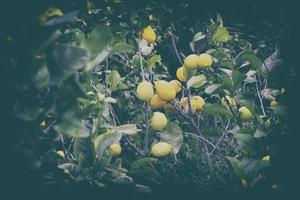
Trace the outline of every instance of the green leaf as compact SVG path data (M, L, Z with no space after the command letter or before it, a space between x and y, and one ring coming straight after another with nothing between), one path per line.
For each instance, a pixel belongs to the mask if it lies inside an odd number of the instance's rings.
M87 63L90 58L90 54L89 54L88 50L74 46L68 45L56 44L58 45L55 45L47 56L48 66L51 76L51 83L54 84L60 85L63 81L67 79L73 75L79 70L83 68Z
M205 38L207 36L203 33L201 32L197 32L199 33L196 33L193 39L193 41L196 41L194 42L201 40Z
M84 48L89 49L91 56L92 59L96 58L99 53L103 51L108 45L110 42L112 38L111 28L108 26L102 25L100 25L93 29L93 30L89 35L89 37L82 41L81 45L80 46Z
M204 112L209 114L216 115L223 115L230 118L233 118L233 114L228 110L227 109L225 106L218 104L213 104L208 103L204 104Z
M252 155L255 154L258 149L258 142L252 135L246 134L235 134L234 136L237 141L238 144L241 148L243 152L247 153Z
M191 87L195 88L199 88L205 84L206 83L206 79L205 75L196 75L198 76L194 76L190 78L190 79L187 83L187 89L189 89Z
M226 27L218 27L215 31L212 37L212 40L216 42L227 42L230 38L229 33Z
M254 137L257 138L266 137L268 135L266 131L261 128L257 128L254 134Z
M244 80L245 76L245 75L240 72L236 70L233 70L232 72L232 76L233 88L234 90L238 89L242 81Z
M53 126L53 129L59 133L68 135L74 137L87 137L90 135L90 131L87 127L85 123L85 121L74 118L72 118L68 120L65 120L62 122Z
M79 161L79 165L84 168L86 167L86 168L90 167L93 163L95 154L93 145L91 137L86 137L88 138L75 138L73 149L73 151L75 158Z
M251 114L255 114L254 104L248 100L244 99L237 99L236 102L241 105L246 107L253 113Z
M248 178L251 179L252 179L262 173L262 170L269 166L269 163L270 162L259 159L243 158L240 162L239 166L242 170L243 168L243 176Z
M188 80L193 76L195 75L196 71L195 69L191 69L184 67L183 68L183 73L185 77L186 80Z
M37 88L41 90L45 88L47 85L50 79L50 74L48 69L47 66L44 65L39 68L39 69L36 73L34 77L34 81Z
M32 121L36 120L39 115L43 112L43 108L40 107L35 105L24 105L23 106L24 102L18 101L14 104L13 110L13 114L20 119L27 121Z
M109 54L111 55L116 54L123 53L127 53L133 50L134 47L132 45L125 43L122 42L115 44L112 48Z
M183 143L183 132L181 128L178 124L172 122L168 122L167 126L165 127L163 131L159 133L161 141L166 142L170 144L172 144L173 148L174 155L175 153L176 155L179 151Z
M119 83L121 79L121 77L118 71L116 70L112 70L108 75L106 78L105 82L106 80L106 84L107 83L111 85L114 85L119 84Z
M214 93L217 89L219 89L221 85L217 84L211 84L213 85L208 85L210 86L206 87L205 92L206 93L210 95Z
M249 62L251 66L258 70L260 70L262 65L262 63L261 59L256 56L255 52L251 50L248 50L244 53L243 58Z
M154 55L149 59L146 61L146 66L149 70L150 69L154 67L156 63L161 63L161 56L159 55L155 55L157 54Z
M136 126L136 124L125 124L120 126L114 127L114 129L115 131L121 133L123 133L129 135L133 135L137 134L138 131L141 131L141 129L138 129Z
M238 175L236 176L242 177L243 175L242 169L241 169L240 165L240 161L237 159L233 157L226 156L226 157L230 163L233 168L234 172Z
M99 161L106 150L111 144L118 142L121 140L122 135L121 133L117 133L114 131L109 131L105 133L100 135L95 139L94 143L96 154L96 159Z

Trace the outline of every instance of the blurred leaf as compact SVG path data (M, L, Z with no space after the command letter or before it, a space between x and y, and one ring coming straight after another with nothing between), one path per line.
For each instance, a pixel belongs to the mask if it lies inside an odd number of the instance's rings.
M205 75L196 75L198 76L194 76L190 78L190 79L187 83L187 89L189 89L191 87L195 88L199 88L205 84L206 83L206 79Z
M136 124L123 124L125 125L118 126L114 128L115 131L121 133L123 133L129 135L134 135L139 131L141 131L141 129L138 129L136 126Z
M238 89L242 81L244 80L245 76L245 75L238 71L234 70L232 72L232 78L233 86L234 90Z
M217 84L211 84L213 85L208 85L210 86L206 87L205 92L206 93L210 95L211 94L215 92L221 85Z
M168 122L167 126L165 127L163 131L159 133L159 134L161 141L166 142L173 145L173 150L174 154L177 154L179 152L181 145L182 147L183 141L183 132L181 128L178 124L172 122Z
M71 178L75 179L76 177L80 172L80 167L77 165L73 163L64 163L59 165L58 164L58 168L62 169L64 172L65 173L69 175L70 175Z
M261 128L257 128L254 134L254 137L257 138L266 137L267 136L267 132Z
M185 78L185 80L189 80L194 74L195 76L196 70L195 69L191 69L184 67L183 66L183 71Z
M111 55L116 54L123 53L127 53L133 50L134 47L132 45L125 43L122 42L115 44L112 48L109 54Z
M22 102L18 101L14 104L13 110L13 114L17 117L23 120L28 121L32 121L36 120L38 116L42 113L43 109L43 108L40 107L35 105L26 105Z
M239 146L241 147L242 151L252 155L255 154L258 149L258 142L252 135L246 134L238 134L240 133L234 135L234 136L236 139Z
M255 114L254 104L248 100L244 99L236 99L236 102L241 105L246 107L253 113L251 114Z
M223 27L221 26L217 28L214 33L212 37L212 40L216 42L227 42L230 38L229 33L226 27Z
M230 163L233 168L234 172L240 177L242 177L243 173L241 168L240 165L240 161L237 159L233 157L226 156L226 157Z
M80 137L84 138L89 136L90 135L90 131L87 127L85 123L85 121L74 118L67 120L65 120L62 122L53 126L53 128L56 132L74 137Z
M243 169L243 176L248 178L251 179L252 179L262 173L262 170L269 166L269 163L270 162L259 159L243 158L240 162L239 168Z
M50 79L50 74L48 68L44 65L39 68L39 69L36 73L34 77L34 81L37 88L41 90L45 88L47 85Z
M86 137L88 138L75 138L74 144L73 147L73 153L75 157L79 162L80 167L87 168L92 166L94 159L95 154L94 149L94 148L91 137Z
M76 11L72 11L64 14L65 15L60 16L60 15L57 17L55 17L51 19L45 23L45 26L53 26L59 24L64 23L71 20L71 19L75 18L75 17L79 12L77 9Z
M287 110L286 106L278 105L275 107L271 107L271 108L273 111L275 115L281 116L285 116L287 114Z
M201 40L205 38L207 36L203 33L201 32L197 32L199 33L196 33L193 39L193 41L196 41L194 42Z
M85 66L90 57L90 56L89 52L85 49L80 48L75 46L58 44L53 47L51 51L47 56L48 64L46 65L50 68L49 69L51 76L51 83L60 85L63 81L67 79Z
M262 66L262 62L261 59L258 58L254 52L255 51L249 50L247 50L243 55L244 59L248 61L252 67L256 68L254 69L260 70L261 66Z
M161 63L161 56L156 54L154 55L149 59L146 61L146 66L149 70L150 69L154 67L156 63Z
M225 106L218 104L213 104L208 103L204 104L204 112L209 114L216 115L223 115L230 118L233 118L233 114L228 110L227 109Z

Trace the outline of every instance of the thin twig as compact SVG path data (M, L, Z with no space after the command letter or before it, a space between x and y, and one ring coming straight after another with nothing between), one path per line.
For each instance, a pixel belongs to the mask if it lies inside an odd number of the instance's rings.
M217 142L215 146L209 154L212 155L215 150L219 148L218 147L225 137L227 133L227 130L230 124L230 120L228 120L228 122L224 130L222 135Z
M263 104L262 99L260 93L260 92L257 81L256 82L256 87L257 95L259 99L261 109L263 113L263 115L266 115Z
M149 104L147 101L146 106L146 110L145 123L146 127L145 128L144 146L144 155L148 155L148 151L149 139Z

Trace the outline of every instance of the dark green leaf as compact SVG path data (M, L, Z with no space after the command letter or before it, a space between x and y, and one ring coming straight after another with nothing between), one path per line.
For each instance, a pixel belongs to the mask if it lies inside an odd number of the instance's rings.
M218 104L213 104L208 103L204 104L204 112L209 114L216 115L223 115L230 118L233 118L233 114L228 110L227 109L225 106Z

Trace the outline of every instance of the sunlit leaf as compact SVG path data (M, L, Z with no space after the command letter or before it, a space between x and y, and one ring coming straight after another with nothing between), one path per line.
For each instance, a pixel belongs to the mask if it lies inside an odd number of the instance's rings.
M189 89L191 87L195 88L199 88L205 84L206 83L206 79L205 75L199 75L191 77L187 83L187 89Z
M226 27L221 27L221 26L217 28L214 33L212 37L212 40L216 42L227 42L230 38L229 33Z
M209 114L216 115L222 115L226 116L230 118L233 118L233 114L224 106L219 104L213 104L207 103L205 104L204 105L204 112Z
M173 150L174 154L177 154L180 149L180 148L183 143L183 132L181 128L178 124L172 122L168 122L167 126L165 127L163 131L159 133L161 141L166 142L173 145Z

